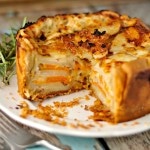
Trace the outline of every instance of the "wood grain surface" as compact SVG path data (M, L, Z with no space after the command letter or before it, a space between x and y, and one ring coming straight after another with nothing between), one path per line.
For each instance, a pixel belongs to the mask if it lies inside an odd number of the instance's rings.
M44 0L0 0L0 34L2 34L7 31L10 27L16 27L20 25L24 17L27 17L28 21L34 21L43 15L54 15L60 13L70 13L89 12L98 11L104 9L108 9L116 11L120 13L126 14L133 17L138 17L142 19L146 24L150 25L150 16L149 18L150 10L150 1L148 0L125 0L127 1L119 0L121 1L115 0L105 0L107 1L97 0L93 1L89 0L83 0L85 1L77 0L76 1L70 0L50 0L52 1ZM99 139L100 144L97 146L97 150L103 149L120 150L150 150L150 131L126 137L111 138ZM45 139L45 138L48 139L50 135L48 133L40 132L37 130L24 126L28 131L32 133ZM54 135L53 137L57 142L57 139Z

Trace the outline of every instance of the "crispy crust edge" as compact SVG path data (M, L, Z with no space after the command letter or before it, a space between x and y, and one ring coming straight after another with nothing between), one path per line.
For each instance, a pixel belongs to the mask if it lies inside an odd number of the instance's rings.
M18 91L20 95L24 98L26 98L25 94L24 93L25 89L26 77L26 67L25 62L26 52L21 48L20 44L20 40L18 39L17 43L15 44L17 44L16 51L16 59L17 57L16 62L16 69L17 67L16 71L17 73L17 77L18 83L17 81L18 87Z
M150 113L150 60L147 59L149 58L142 58L134 61L123 63L120 69L116 71L114 78L117 86L115 86L115 96L116 100L115 100L113 109L114 113L115 123L127 121L135 119ZM120 73L117 72L121 71L120 72Z

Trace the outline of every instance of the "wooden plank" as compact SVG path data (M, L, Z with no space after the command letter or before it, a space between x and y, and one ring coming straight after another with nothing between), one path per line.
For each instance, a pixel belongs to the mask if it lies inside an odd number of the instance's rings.
M111 138L105 138L105 141L110 149L113 150L150 150L150 131L148 131L146 132L130 136L125 137Z
M24 1L26 0L20 1L22 0L12 1L5 1L1 0L0 3L0 14L3 14L7 12L7 11L10 12L10 11L13 12L13 11L17 13L22 12L34 11L49 10L54 10L67 9L83 7L90 6L99 6L104 5L109 6L113 4L114 5L118 5L122 4L125 5L130 3L131 4L137 3L141 1L139 0L125 0L127 1L119 0L121 1L113 0L109 0L105 1L97 0L96 1L86 0L83 1L79 0L73 1L75 0L50 0L52 1L46 0L41 0L43 1L36 0L38 1L33 0L29 1L30 0ZM143 0L142 3L149 1L147 0Z

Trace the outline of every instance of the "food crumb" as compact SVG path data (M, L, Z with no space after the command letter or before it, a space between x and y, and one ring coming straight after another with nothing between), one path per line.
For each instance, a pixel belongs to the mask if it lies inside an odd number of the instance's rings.
M48 121L52 122L50 123L58 124L64 126L68 125L67 124L65 120L62 119L64 118L68 115L68 111L67 108L72 108L74 106L78 105L81 98L76 98L71 101L67 102L63 102L57 101L52 103L54 104L43 106L40 102L38 105L36 109L31 109L27 103L28 102L23 101L20 106L21 106L21 112L20 116L24 118L26 118L31 115L32 116L36 118L42 119Z
M85 109L87 110L91 110L89 111L93 112L93 115L89 116L89 119L93 119L95 121L105 121L113 123L114 122L114 118L113 118L112 114L108 108L107 110L107 107L103 105L101 101L99 100L95 100L93 105L89 107L85 105Z
M86 105L79 105L85 110L93 112L93 114L88 117L86 121L87 123L89 119L90 119L94 121L93 124L87 124L79 120L77 119L79 118L74 118L74 123L67 122L66 118L69 112L68 113L68 108L71 108L80 104L80 100L84 99L84 101L86 97L87 101L89 97L87 96L83 98L83 97L74 98L74 99L68 102L64 101L56 101L51 104L43 106L41 102L39 103L38 104L36 109L31 109L26 101L24 101L20 104L16 106L16 109L21 109L21 113L20 115L21 117L26 118L29 116L30 116L47 121L53 124L61 125L64 126L68 126L72 128L79 128L86 129L93 128L96 124L100 127L104 126L98 121L108 121L112 122L113 118L110 112L99 100L95 100L93 105L90 106Z
M137 125L140 123L136 121L131 124L132 126Z

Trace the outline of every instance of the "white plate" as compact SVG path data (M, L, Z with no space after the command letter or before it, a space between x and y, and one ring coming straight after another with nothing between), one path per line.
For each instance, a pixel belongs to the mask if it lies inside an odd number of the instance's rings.
M91 105L95 99L96 98L90 97L89 101L82 99L81 98L80 104L77 106L72 107L74 108L69 109L69 113L65 120L66 121L68 125L66 126L59 125L32 117L29 117L25 119L21 117L20 116L20 109L17 109L19 104L23 101L27 102L31 108L36 108L36 104L34 104L34 103L24 99L19 95L17 91L17 87L16 76L14 76L11 81L10 85L6 86L0 87L0 109L8 115L13 119L23 124L40 130L45 131L52 133L59 134L75 136L90 137L109 137L124 136L133 134L148 130L150 129L150 114L135 120L124 123L120 123L116 125L111 124L106 122L94 122L93 120L89 120L88 118L92 113L88 111L84 110L84 106L87 105ZM55 101L68 101L80 96L84 98L88 93L89 91L84 90L82 91L71 94L67 96L61 96L49 99L45 101L44 101L43 105L47 104L51 104ZM72 123L76 127L71 126ZM83 125L83 127L80 126Z

